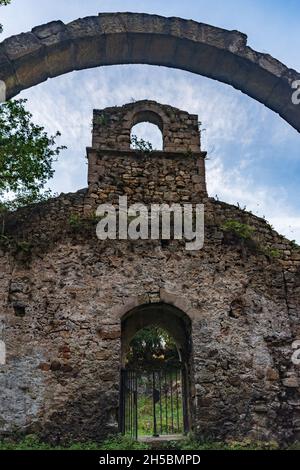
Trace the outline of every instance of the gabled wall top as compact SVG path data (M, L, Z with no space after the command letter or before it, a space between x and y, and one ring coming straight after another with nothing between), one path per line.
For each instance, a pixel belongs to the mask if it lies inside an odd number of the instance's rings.
M193 115L168 105L163 105L153 101L143 100L124 105L120 107L109 107L102 110L94 110L93 123L93 141L92 145L93 149L100 150L108 149L126 151L130 149L131 137L131 130L134 125L143 122L149 122L158 126L162 133L163 139L163 152L179 152L183 153L190 152L200 152L200 135L197 115Z

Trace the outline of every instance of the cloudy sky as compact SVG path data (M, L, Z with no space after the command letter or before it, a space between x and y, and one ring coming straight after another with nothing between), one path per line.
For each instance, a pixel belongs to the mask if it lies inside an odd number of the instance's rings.
M125 104L131 100L152 99L175 106L199 115L204 127L202 148L208 151L207 174L209 194L227 202L241 205L261 216L265 216L279 232L300 242L300 144L300 135L277 115L252 99L226 85L186 72L160 67L140 65L125 65L100 68L77 72L53 79L24 92L18 96L29 100L27 106L33 114L34 119L52 133L59 129L62 134L61 142L69 147L63 152L55 166L56 174L49 186L56 192L71 192L86 186L87 170L85 155L85 147L91 144L91 121L93 108ZM228 29L237 29L248 35L248 44L259 51L269 53L290 67L300 71L300 0L185 0L118 1L84 0L12 0L12 5L0 8L0 21L4 27L3 38L29 30L36 25L59 19L67 22L77 18L104 12L127 11L153 13L192 19ZM151 126L144 125L134 130L136 134L152 141L159 147L159 132Z

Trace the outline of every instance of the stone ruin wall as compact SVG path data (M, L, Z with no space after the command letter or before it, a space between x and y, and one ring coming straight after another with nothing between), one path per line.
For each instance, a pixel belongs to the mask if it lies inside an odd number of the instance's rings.
M194 402L193 430L206 438L241 438L289 440L299 438L299 369L291 363L293 341L300 338L299 309L300 271L300 255L291 244L271 230L264 221L225 204L209 199L206 204L206 237L204 250L188 254L178 241L166 245L158 241L147 242L101 241L96 239L93 221L78 227L70 225L70 216L76 213L84 220L83 192L75 196L66 195L34 209L15 233L29 240L34 232L32 255L28 258L20 251L13 256L2 248L0 263L1 281L0 285L1 317L7 349L7 365L1 367L1 435L17 432L35 432L55 442L67 440L98 439L117 430L119 390L121 315L138 304L165 302L180 306L191 318L195 377L192 398ZM274 259L231 241L221 229L222 222L230 218L247 222L256 229L255 235L264 243L281 250L281 258ZM20 307L24 307L25 316L19 316Z
M152 101L141 101L123 106L94 111L93 128L93 146L87 149L89 166L88 177L88 193L85 203L85 212L92 211L101 203L109 202L117 203L119 195L127 195L129 203L174 203L199 202L207 195L206 189L204 160L207 152L201 152L198 122L198 116L192 115L167 105L159 105ZM131 149L130 144L131 130L134 125L145 120L157 125L161 130L163 138L163 151L153 151L150 156Z
M133 102L120 107L109 107L102 110L94 110L92 148L97 150L106 149L121 151L125 151L130 149L130 133L133 126L141 122L150 122L158 126L162 133L164 152L179 152L183 153L200 151L200 140L198 116L190 114L186 112L168 105L161 105L154 101L146 100L141 101Z
M58 443L73 440L99 440L118 429L118 417L122 316L138 305L163 302L174 305L188 315L192 321L193 365L191 398L193 405L191 428L197 435L207 439L275 439L285 443L300 438L300 369L291 362L293 340L300 339L300 252L293 244L272 230L266 221L236 207L217 201L202 194L206 216L204 249L188 253L180 241L100 241L96 238L95 221L86 208L95 192L92 181L88 189L53 199L10 215L6 221L6 232L11 238L8 244L1 242L0 259L0 322L7 349L7 364L0 367L0 436L27 432L40 434L42 438ZM227 220L237 220L254 228L253 243L247 243L221 228ZM118 168L110 165L110 177L105 170L103 177L104 186L109 183L105 178L119 177ZM105 169L112 156L105 160L107 150L94 149ZM123 160L128 153L134 163L140 154L125 150ZM271 249L278 250L278 257L271 256Z

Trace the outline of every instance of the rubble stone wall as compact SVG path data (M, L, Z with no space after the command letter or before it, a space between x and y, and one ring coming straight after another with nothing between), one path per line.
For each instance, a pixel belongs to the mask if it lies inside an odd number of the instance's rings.
M0 334L6 346L7 360L0 368L0 436L16 436L20 433L35 433L52 442L99 440L118 430L120 371L124 354L124 319L140 307L158 321L160 312L168 311L168 322L174 306L189 325L185 350L188 357L189 429L198 436L207 439L230 439L277 440L284 443L300 439L300 368L292 361L293 343L300 338L300 251L296 244L277 234L267 222L242 209L207 197L205 188L204 153L175 151L145 154L127 149L120 150L102 147L98 120L94 132L94 146L89 151L89 187L76 193L61 196L7 215L1 223L5 233L0 237ZM129 202L197 202L205 205L205 238L203 250L186 251L184 240L99 240L96 236L95 210L99 202L115 202L118 195L128 195ZM129 109L134 117L135 104L127 107L111 109L108 118L117 117L112 127L121 125L118 116ZM179 321L174 318L170 330L180 337ZM233 227L247 228L248 236L243 235ZM161 106L160 115L167 109ZM150 319L142 319L145 325Z
M300 271L300 253L292 244L275 233L263 220L232 206L210 199L206 200L206 235L204 249L189 253L179 241L100 241L96 238L94 221L84 218L84 191L76 195L68 195L19 212L21 222L16 223L17 214L7 219L7 230L20 241L30 243L30 254L2 246L0 260L0 314L3 337L7 347L7 364L0 367L1 414L0 427L2 436L19 432L35 432L52 441L90 439L99 439L117 430L121 349L121 316L138 305L166 303L175 305L191 318L194 373L194 389L191 397L195 410L190 427L199 435L211 438L229 438L278 439L286 442L299 437L300 404L299 399L299 367L291 362L293 340L300 339L299 307ZM261 252L257 246L248 245L222 229L224 222L232 219L251 224L261 247L276 247L280 255L274 258Z

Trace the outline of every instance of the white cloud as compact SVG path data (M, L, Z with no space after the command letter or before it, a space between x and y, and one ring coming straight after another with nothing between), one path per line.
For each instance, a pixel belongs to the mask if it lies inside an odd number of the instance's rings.
M284 188L260 187L256 185L254 181L243 173L243 165L237 167L234 171L225 169L221 159L216 159L211 166L207 174L207 182L209 194L213 196L217 196L219 199L235 205L239 205L249 211L261 217L265 217L272 226L281 234L292 240L300 241L300 213L297 214L290 206L288 200L288 196Z

